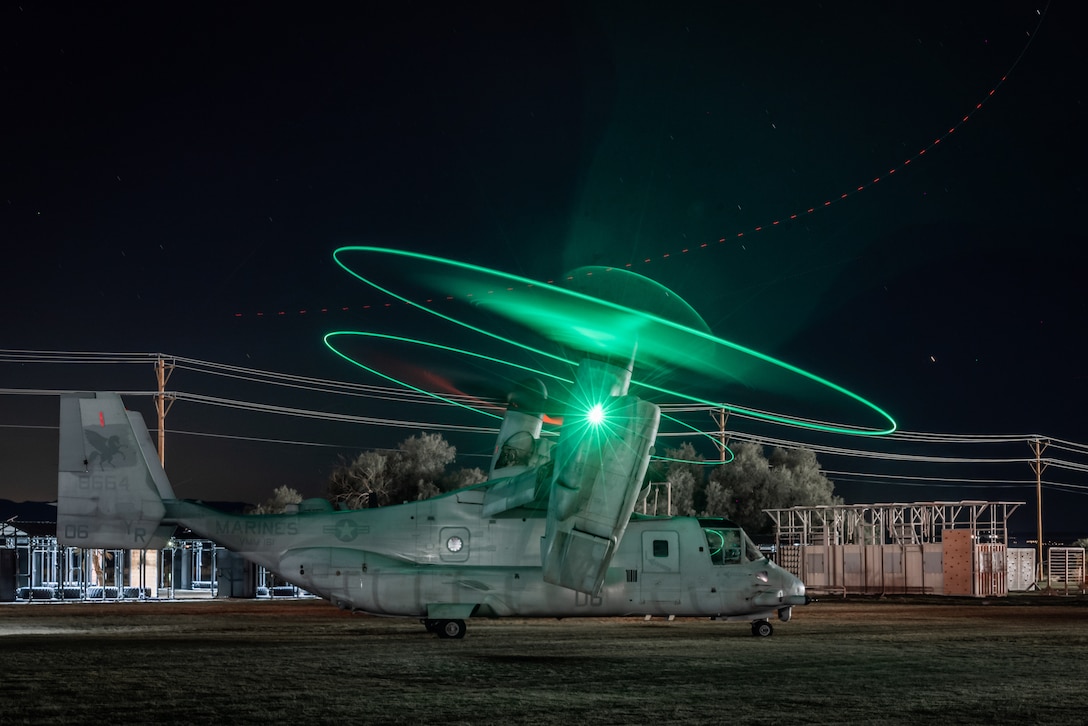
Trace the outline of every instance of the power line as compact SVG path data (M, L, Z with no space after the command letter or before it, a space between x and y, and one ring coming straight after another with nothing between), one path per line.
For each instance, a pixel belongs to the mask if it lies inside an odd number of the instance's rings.
M947 449L988 447L996 451L1036 440L1047 441L1052 448L1075 457L1088 454L1088 445L1034 434L961 434L899 431L891 435L857 442L853 447L731 430L724 432L732 440L791 449L805 448L826 457L885 461L897 466L1019 466L1036 461L1032 456L981 456L926 452L911 453L889 449L889 444ZM341 381L262 370L163 354L71 351L0 350L0 363L102 365L147 364L164 358L192 373L211 375L266 386L341 396L361 396L398 404L453 405L423 393L399 388ZM346 424L494 435L495 427L455 424L377 416L364 416L216 396L187 391L176 391L168 394L177 399L208 406ZM888 484L915 481L917 486L1025 486L1020 480L858 472L829 469L825 474ZM203 431L174 431L179 434L269 443L334 448L358 448L291 439L263 438ZM53 396L78 392L86 389L0 388L0 395ZM1077 474L1088 473L1088 463L1052 456L1039 460L1047 466ZM661 403L662 411L672 414L711 412L715 406ZM698 436L718 437L722 431L694 427L686 431L658 433L661 439ZM1073 483L1046 482L1046 487L1080 492L1086 487ZM2 424L3 428L55 430L55 426ZM124 396L153 397L158 391L134 390L119 392ZM759 420L734 412L728 420L734 424ZM462 394L445 394L451 398L478 403L480 399ZM489 403L501 409L500 402L493 400Z

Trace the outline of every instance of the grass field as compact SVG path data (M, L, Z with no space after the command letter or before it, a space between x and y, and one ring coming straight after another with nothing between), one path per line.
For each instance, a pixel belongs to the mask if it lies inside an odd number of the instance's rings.
M592 723L860 724L1002 723L1088 724L1088 600L1038 596L1000 600L828 600L802 608L770 638L752 638L747 623L626 619L469 621L464 640L439 640L417 622L349 615L321 601L226 601L98 604L0 605L0 723L509 723L513 724Z

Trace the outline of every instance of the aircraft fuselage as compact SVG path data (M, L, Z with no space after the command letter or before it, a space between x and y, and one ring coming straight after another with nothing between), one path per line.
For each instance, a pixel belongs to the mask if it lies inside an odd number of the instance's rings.
M541 550L547 516L543 509L517 508L488 517L482 514L488 483L427 500L376 509L352 511L310 511L281 515L227 515L187 501L166 502L167 517L267 568L287 581L345 608L374 614L438 619L476 616L555 617L637 615L709 616L731 619L789 618L789 606L806 602L803 583L759 554L742 530L726 520L633 516L597 595L592 595L548 583L542 579Z

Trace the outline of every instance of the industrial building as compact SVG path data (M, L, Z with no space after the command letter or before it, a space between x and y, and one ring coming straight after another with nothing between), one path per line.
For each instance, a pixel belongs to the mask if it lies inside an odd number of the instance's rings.
M306 594L292 586L278 586L264 569L246 562L209 540L186 538L181 531L160 550L102 550L58 546L56 535L56 524L52 522L8 522L0 523L0 602L24 601L181 599L207 597L299 596Z
M1024 502L961 501L809 506L765 510L775 523L776 562L803 580L810 591L864 594L922 594L990 597L1036 588L1038 578L1070 588L1084 589L1084 548L1051 547L1047 574L1037 567L1036 549L1008 548L1008 519Z

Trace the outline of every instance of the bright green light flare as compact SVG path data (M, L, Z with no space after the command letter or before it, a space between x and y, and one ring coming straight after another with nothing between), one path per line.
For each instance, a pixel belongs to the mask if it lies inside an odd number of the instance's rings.
M604 422L606 417L603 405L598 403L591 407L587 413L587 419L590 424L594 426L598 426Z
M823 422L706 399L633 380L640 387L702 405L722 408L761 420L825 432L872 436L889 434L897 428L894 420L881 408L849 390L788 363L712 335L693 311L679 323L653 313L520 276L462 262L414 252L367 246L345 246L334 251L334 260L348 273L377 290L429 314L542 357L569 364L566 359L445 314L428 305L401 295L354 270L342 258L351 252L418 264L410 278L458 301L467 301L583 352L627 356L637 347L637 361L688 368L703 378L736 379L735 369L754 362L789 376L790 382L811 382L845 397L883 420L882 428ZM613 268L580 268L581 280L587 272L620 273L625 281L639 280L641 291L663 291L671 295L669 312L691 307L664 287L637 274Z
M353 365L404 388L409 389L455 406L501 421L502 417L482 408L470 405L442 395L434 391L414 386L406 381L387 374L365 364L341 350L333 341L337 338L345 338L349 337L384 340L427 347L437 350L471 357L502 365L509 366L534 375L553 379L569 386L573 384L573 380L539 369L471 351L428 341L381 333L364 331L333 331L324 335L324 342L331 351ZM732 450L725 447L728 458L718 461L704 461L696 462L657 455L653 455L654 460L713 465L731 462L735 458ZM712 441L716 446L720 443L716 438L693 425L674 417L661 413L662 417ZM604 412L602 406L602 423Z

